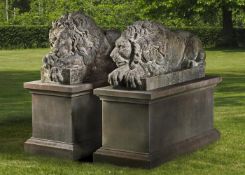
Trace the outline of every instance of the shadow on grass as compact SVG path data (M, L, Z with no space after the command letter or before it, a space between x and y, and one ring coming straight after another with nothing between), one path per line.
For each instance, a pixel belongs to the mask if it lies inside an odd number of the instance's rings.
M220 76L224 79L223 80L215 89L216 94L215 97L215 105L218 106L240 106L244 106L245 104L245 73L240 73L238 76L235 71L233 75L232 71L231 73L227 74L214 75L216 76Z
M26 139L31 136L31 96L28 91L23 88L23 82L31 81L39 79L39 71L0 71L0 121L0 152L6 152L10 154L21 153L23 152L23 144Z
M238 98L243 98L241 97L217 97L215 100L215 106L228 106L233 107L237 106L236 107L240 106L244 106L245 104L244 100L243 101ZM245 98L245 96L243 97L244 98Z
M28 91L23 88L23 83L26 82L35 80L40 79L40 73L37 71L29 71L31 72L25 71L0 71L0 90L1 88L0 95L0 104L12 101L20 102L23 100L22 98L27 96Z
M13 117L13 116L9 118L4 120L1 120L0 123L0 131L1 129L0 136L0 143L1 141L0 148L0 154L3 153L14 154L19 153L23 153L24 151L23 145L26 140L31 136L31 118L30 116L26 117ZM13 120L13 118L21 118L18 120Z
M26 97L28 93L28 91L23 88L23 83L26 82L35 80L40 79L40 75L39 71L0 71L0 90L1 88L0 95L0 105L4 103L9 102L14 100L16 102L20 102L24 99L20 99L23 97Z

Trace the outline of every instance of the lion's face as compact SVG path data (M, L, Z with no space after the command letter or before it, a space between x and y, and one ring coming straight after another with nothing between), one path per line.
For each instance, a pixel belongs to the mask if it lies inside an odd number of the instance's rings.
M50 36L50 41L53 52L59 57L63 57L66 56L71 55L72 49L72 38L70 37L69 30L65 28L54 28Z
M130 41L124 38L125 37L121 37L116 41L115 46L115 48L113 50L110 55L111 57L118 67L122 66L126 64L129 64L131 52L132 52L132 47L130 42L128 42Z

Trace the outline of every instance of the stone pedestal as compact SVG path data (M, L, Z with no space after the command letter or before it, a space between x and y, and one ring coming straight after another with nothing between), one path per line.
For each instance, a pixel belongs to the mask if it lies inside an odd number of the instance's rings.
M98 97L94 96L92 93L94 85L90 84L70 85L61 85L46 83L42 83L39 81L24 83L24 88L29 89L32 95L32 137L25 142L24 147L26 152L37 154L47 155L76 160L84 158L91 155L97 149L101 146L101 103Z
M213 127L213 94L214 88L222 79L218 77L206 77L201 79L154 90L148 91L132 91L116 89L110 87L96 88L93 93L100 97L102 101L102 147L94 153L94 162L106 162L114 164L127 166L149 168L153 167L161 163L171 159L177 155L193 151L218 139L220 136L219 132Z

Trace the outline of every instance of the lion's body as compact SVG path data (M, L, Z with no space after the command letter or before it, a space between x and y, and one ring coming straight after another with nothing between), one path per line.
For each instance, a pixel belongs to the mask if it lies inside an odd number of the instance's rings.
M121 84L125 84L130 87L135 88L141 85L141 79L143 78L150 77L190 68L197 66L205 66L205 53L202 47L201 41L195 36L188 32L178 31L174 32L157 23L146 21L138 21L127 28L116 42L116 46L112 52L111 55L118 68L109 75L109 82L114 86Z

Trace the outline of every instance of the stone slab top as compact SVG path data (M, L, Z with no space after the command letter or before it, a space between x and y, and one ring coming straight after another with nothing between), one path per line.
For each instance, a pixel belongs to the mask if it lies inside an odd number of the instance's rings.
M104 81L99 82L95 83L85 83L74 85L65 85L61 84L45 83L41 82L41 80L36 80L38 81L25 82L24 84L24 88L26 89L40 91L49 91L58 92L71 93L75 93L92 90L95 88L107 85L109 85Z
M108 86L94 89L94 94L100 97L107 97L126 98L135 99L152 100L177 94L186 92L191 91L197 89L213 86L215 86L222 81L222 77L207 76L206 77L186 82L173 85L166 87L161 88L152 90L144 91L141 90L115 89L111 86Z
M164 74L152 77L147 77L149 78L144 79L143 84L143 89L141 90L152 90L177 84L193 80L198 79L205 77L205 71L204 67L200 66L199 66L188 69L186 69L169 73L168 74Z

